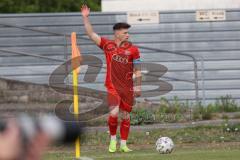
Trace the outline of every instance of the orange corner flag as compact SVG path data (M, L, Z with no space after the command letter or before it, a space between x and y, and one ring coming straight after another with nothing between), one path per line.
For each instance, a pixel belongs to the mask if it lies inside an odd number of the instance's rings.
M72 68L77 70L77 73L79 73L80 69L79 71L80 63L82 60L80 49L79 47L78 49L77 43L76 32L72 32L71 36L72 52Z
M79 100L78 93L78 75L80 71L80 63L82 59L81 56L80 50L77 46L77 41L76 34L74 31L71 35L72 53L72 64L73 82L73 97L74 113L76 116L76 117L78 121L79 107L79 103L78 98ZM75 148L76 153L76 157L77 159L80 158L80 138L78 137L76 141Z

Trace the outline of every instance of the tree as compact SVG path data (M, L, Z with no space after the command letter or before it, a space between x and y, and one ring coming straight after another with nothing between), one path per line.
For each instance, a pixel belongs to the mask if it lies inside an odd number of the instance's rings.
M77 12L80 10L80 6L83 4L87 4L91 9L91 11L100 11L101 9L101 0L53 0L1 0L0 3L0 12L3 13L34 13L53 12Z

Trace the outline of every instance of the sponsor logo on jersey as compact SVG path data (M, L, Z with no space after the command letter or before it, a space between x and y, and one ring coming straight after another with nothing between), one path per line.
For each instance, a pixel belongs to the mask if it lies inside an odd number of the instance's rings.
M123 57L119 55L115 54L116 55L113 55L112 59L116 61L121 63L126 64L128 63L128 58L127 57Z

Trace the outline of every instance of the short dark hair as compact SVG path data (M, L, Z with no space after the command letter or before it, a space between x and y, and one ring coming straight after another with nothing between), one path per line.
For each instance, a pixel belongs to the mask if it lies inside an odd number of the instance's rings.
M120 23L116 23L113 27L114 32L116 30L124 29L128 29L132 26L127 23L122 22Z

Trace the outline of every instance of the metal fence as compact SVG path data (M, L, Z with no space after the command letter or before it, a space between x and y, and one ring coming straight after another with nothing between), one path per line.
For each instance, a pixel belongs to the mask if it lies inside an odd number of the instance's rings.
M180 101L190 100L194 102L200 100L204 103L209 103L215 100L215 98L226 95L231 95L235 100L240 100L240 72L239 68L240 56L239 52L240 22L240 10L226 10L227 21L203 22L197 22L195 19L195 11L160 12L160 24L150 25L133 25L130 31L132 37L131 41L140 48L142 58L144 62L164 65L168 70L160 79L169 83L173 86L173 90L165 95L149 98L150 101L157 102L163 96L172 101L176 95ZM35 83L48 84L48 79L53 70L69 58L71 52L69 36L71 32L78 32L78 41L83 55L95 55L104 61L104 56L101 50L97 47L86 37L80 14L79 13L55 14L0 14L0 57L1 61L0 68L0 76L6 78L13 79ZM96 32L103 36L111 37L112 33L112 25L117 22L126 21L126 13L93 13L90 18ZM80 84L91 88L98 88L104 91L105 64L95 82L91 83L84 82L83 76L86 72L87 67L83 65L80 79ZM154 86L145 86L145 89L149 89L154 88ZM65 83L72 83L70 81Z

